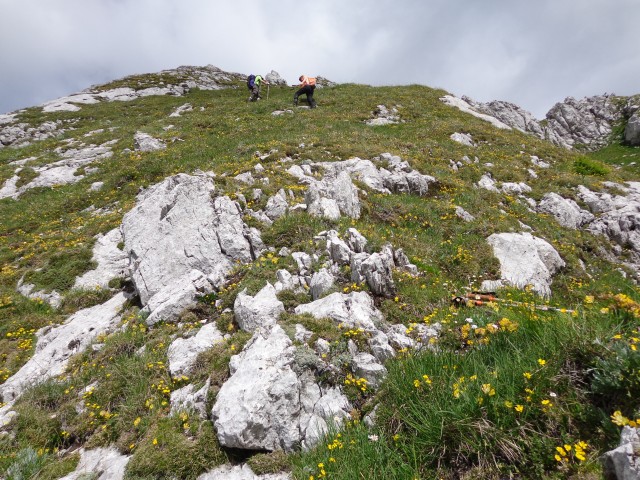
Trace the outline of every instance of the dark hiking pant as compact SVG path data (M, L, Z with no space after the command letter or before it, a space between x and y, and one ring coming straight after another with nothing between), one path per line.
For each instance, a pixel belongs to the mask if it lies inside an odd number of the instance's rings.
M250 102L251 101L257 101L260 96L260 86L256 85L254 85L254 86L251 90Z
M305 85L297 91L294 95L294 105L298 105L298 97L303 94L306 94L307 101L310 108L316 108L316 103L313 98L313 94L316 86Z

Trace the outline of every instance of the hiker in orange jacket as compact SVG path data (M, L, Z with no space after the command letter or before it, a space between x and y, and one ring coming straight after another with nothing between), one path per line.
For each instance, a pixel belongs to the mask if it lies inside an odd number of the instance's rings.
M316 78L312 77L308 77L302 74L299 78L300 83L299 88L294 95L294 105L297 106L298 104L298 97L303 94L306 94L308 104L310 108L316 108L316 103L313 97L313 95L316 85Z

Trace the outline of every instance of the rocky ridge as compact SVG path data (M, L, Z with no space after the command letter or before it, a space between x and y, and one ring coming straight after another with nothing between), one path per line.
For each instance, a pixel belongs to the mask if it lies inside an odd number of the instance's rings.
M640 102L638 97L620 97L606 94L586 98L579 100L569 97L553 106L548 112L544 121L536 120L531 113L512 103L503 101L493 101L486 103L477 102L466 96L459 98L449 95L440 99L445 103L491 123L498 128L513 128L551 142L559 146L569 149L578 147L591 151L604 147L610 143L614 127L618 124L625 123L624 140L632 146L640 144L638 113Z

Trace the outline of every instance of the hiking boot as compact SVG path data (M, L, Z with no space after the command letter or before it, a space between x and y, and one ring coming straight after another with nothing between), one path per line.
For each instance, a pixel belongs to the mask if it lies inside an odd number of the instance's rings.
M296 99L294 99L293 104L294 106L298 106L298 100Z

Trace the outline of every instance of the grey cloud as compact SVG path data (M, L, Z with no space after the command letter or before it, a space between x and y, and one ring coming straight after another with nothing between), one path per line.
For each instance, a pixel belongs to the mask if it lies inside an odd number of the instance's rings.
M326 0L309 4L291 0L227 2L204 0L58 0L46 2L34 0L0 0L5 27L0 32L0 42L11 47L0 50L0 112L36 104L129 74L151 72L183 65L216 65L224 69L243 73L277 71L291 83L301 74L322 75L337 81L379 85L419 83L470 96L480 101L500 99L516 102L540 117L557 101L569 95L578 97L606 92L625 94L639 93L640 63L637 27L640 22L640 3L636 0L525 1L521 0L354 0L348 1Z

